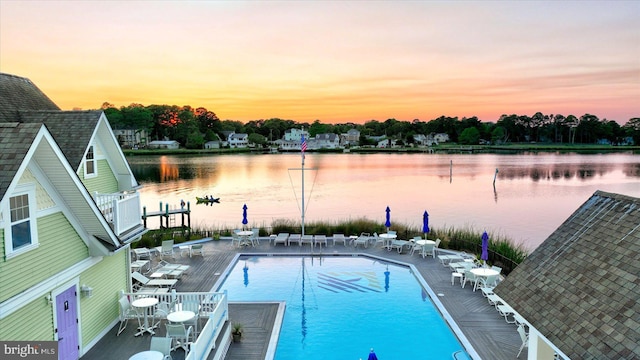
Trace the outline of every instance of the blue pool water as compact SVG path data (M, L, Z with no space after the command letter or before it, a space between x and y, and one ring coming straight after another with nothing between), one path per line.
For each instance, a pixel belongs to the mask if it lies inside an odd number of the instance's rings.
M228 290L228 301L286 301L286 309L275 358L276 360L301 359L342 359L355 360L368 358L369 349L373 347L379 360L406 359L450 359L453 352L464 349L408 267L364 257L325 257L257 256L241 258L221 285L219 291Z

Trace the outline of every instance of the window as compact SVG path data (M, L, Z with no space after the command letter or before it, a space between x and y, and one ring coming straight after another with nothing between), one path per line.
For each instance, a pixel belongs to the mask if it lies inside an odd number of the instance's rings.
M90 146L87 153L86 157L85 166L85 175L94 175L96 174L95 163L95 159L94 150L93 146Z
M31 222L29 208L29 197L27 193L10 198L11 237L11 242L12 250L14 251L32 244L31 227Z

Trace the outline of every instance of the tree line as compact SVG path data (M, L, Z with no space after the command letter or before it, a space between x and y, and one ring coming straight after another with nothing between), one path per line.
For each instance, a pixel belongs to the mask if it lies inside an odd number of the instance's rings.
M117 108L106 101L102 107L112 127L122 129L146 129L150 139L159 140L167 138L178 141L183 147L197 149L202 147L206 141L221 140L220 136L225 130L248 134L250 143L264 145L283 137L286 131L292 128L302 128L307 129L311 137L323 133L345 134L349 129L358 129L361 134L360 145L367 145L369 136L384 136L398 140L402 144L414 144L414 135L423 134L447 133L451 142L470 145L484 142L498 144L528 142L585 144L593 144L603 141L614 145L627 144L627 139L633 139L635 144L640 144L640 117L632 118L622 126L613 120L601 119L594 115L587 114L577 117L573 115L545 114L538 112L531 116L525 115L503 115L495 122L482 122L476 117L463 118L443 116L427 121L416 119L409 121L390 119L384 121L372 120L359 124L349 122L340 124L325 124L318 120L309 123L275 118L255 120L244 123L232 120L220 120L215 113L203 107L194 108L190 106L133 104Z

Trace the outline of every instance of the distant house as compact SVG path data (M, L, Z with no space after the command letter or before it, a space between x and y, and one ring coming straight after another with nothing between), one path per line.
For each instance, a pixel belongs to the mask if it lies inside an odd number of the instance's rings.
M361 132L356 129L351 129L346 132L348 133L342 134L340 135L340 139L341 145L345 146L346 145L358 145L359 143L360 137L360 133Z
M232 133L228 135L227 142L230 148L244 148L248 147L248 134L240 133Z
M219 140L215 140L213 141L209 141L204 144L204 148L207 149L218 149L222 147L222 142Z
M306 130L293 128L285 131L285 133L283 137L283 140L288 141L298 141L299 144L300 142L303 134L307 139L309 137L309 133Z
M554 359L554 355L561 359L640 359L640 225L640 199L627 196L597 191L581 206L511 273L493 291L523 317L529 332L528 351L527 359Z
M436 144L448 142L450 141L449 135L446 133L435 133L437 134L433 134L433 140L435 143Z
M175 140L155 140L148 143L147 148L152 149L179 149L179 143Z
M148 135L146 129L138 129L130 128L124 129L113 129L113 132L117 140L121 147L126 148L131 148L146 147L148 140Z
M0 293L0 339L4 341L57 341L59 359L79 359L118 322L118 293L131 289L129 244L139 239L146 231L141 222L140 186L134 177L106 118L102 111L62 111L28 79L0 73L0 189L0 269L2 289Z
M340 147L339 136L335 134L331 133L327 133L325 134L317 134L314 139L310 139L309 148L312 149L336 149Z

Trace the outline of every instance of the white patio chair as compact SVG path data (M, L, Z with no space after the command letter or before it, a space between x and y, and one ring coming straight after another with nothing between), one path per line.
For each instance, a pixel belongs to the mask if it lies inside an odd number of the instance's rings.
M295 242L297 242L300 247L301 245L301 238L302 238L301 234L290 234L288 240L288 244L290 245Z
M204 257L203 244L195 244L191 246L191 252L192 256L197 255Z
M172 258L175 256L173 247L174 243L174 240L166 240L162 242L162 244L160 254L161 259L164 259L165 256L168 256Z
M442 239L436 239L435 242L433 249L432 257L435 259L438 254L439 244L440 246L441 240Z
M327 240L326 235L322 235L315 235L314 238L314 246L317 244L321 249L323 243L326 249L327 246Z
M517 330L520 336L522 343L519 350L518 355L517 353L517 357L518 359L522 351L525 347L528 347L529 336L526 332L523 325L519 325L521 326L518 326Z
M273 241L273 244L274 246L280 243L286 246L288 245L288 243L289 233L279 233Z
M478 277L469 270L465 270L464 274L464 278L462 284L462 288L464 288L466 283L469 282L471 283L475 290L475 287L478 280Z
M238 234L238 232L241 230L236 230L231 234L232 236L231 243L233 247L234 245L240 248L242 243L242 239Z
M132 307L127 297L122 295L119 300L119 304L120 312L119 316L120 324L117 334L118 337L125 329L129 319L139 319L139 315L137 311Z
M301 246L305 244L309 244L313 249L314 245L314 235L304 234L306 235L302 235L300 239L299 244Z
M337 242L341 242L345 247L347 244L347 238L343 235L345 234L333 234L332 237L334 247L336 243Z
M250 239L252 246L260 245L259 238L259 233L260 229L258 228L253 228L252 231L253 233Z
M166 323L166 336L172 339L172 350L176 350L178 348L183 348L185 352L185 356L188 353L189 349L190 340L192 336L193 327L187 327L183 324L174 324Z
M172 345L173 339L170 337L166 337L152 336L150 344L150 351L156 351L160 352L164 355L163 360L172 360L171 353L172 349Z
M370 240L370 235L367 233L362 233L360 236L353 241L354 246L356 249L358 245L363 245L364 248L367 248L369 244Z

